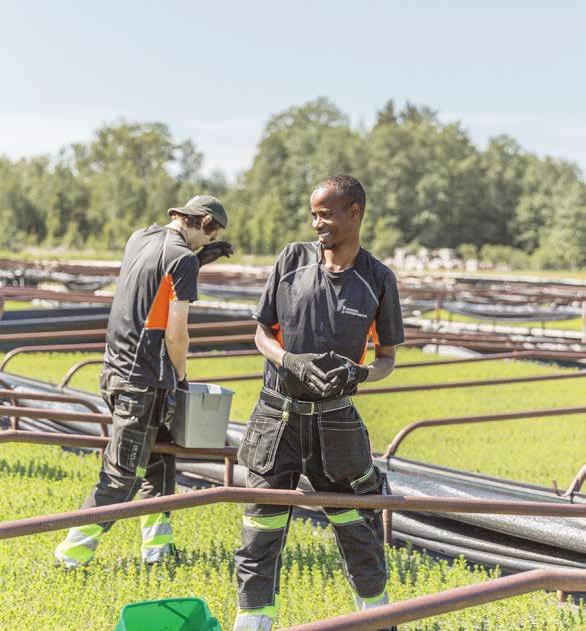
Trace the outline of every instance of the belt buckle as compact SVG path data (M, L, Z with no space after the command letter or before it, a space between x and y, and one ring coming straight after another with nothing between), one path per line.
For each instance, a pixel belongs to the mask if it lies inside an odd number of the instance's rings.
M312 417L315 413L315 403L317 402L311 401L310 404L310 414Z

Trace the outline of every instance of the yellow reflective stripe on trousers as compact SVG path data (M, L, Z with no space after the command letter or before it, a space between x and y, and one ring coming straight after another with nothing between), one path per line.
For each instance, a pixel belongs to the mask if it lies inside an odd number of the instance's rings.
M388 601L387 593L385 589L381 594L371 597L360 597L362 601L369 604L373 604L385 601Z
M264 516L258 515L243 515L243 525L249 528L259 530L277 530L285 528L287 524L289 516L289 511L281 514Z
M262 608L254 609L244 609L238 608L238 614L241 615L242 614L254 616L261 616L263 615L273 619L275 618L278 612L280 605L280 595L275 593L275 601L273 605L269 605Z
M343 525L363 520L360 514L356 509L351 509L344 512L332 514L326 514L330 522L336 525Z
M381 606L385 605L389 603L388 595L385 589L382 593L372 597L362 597L356 593L354 594L356 606L358 611L364 611L374 609Z
M141 523L142 548L152 548L163 547L169 544L173 543L173 535L169 517L163 513L159 513L153 515L141 516Z
M65 540L58 545L55 551L56 556L60 561L69 562L73 564L79 565L87 563L92 559L98 546L99 540L103 533L103 528L97 524L91 524L75 528L70 529Z
M169 517L164 513L157 513L155 514L145 515L140 517L141 528L148 528L160 524L165 523L169 523L170 521Z

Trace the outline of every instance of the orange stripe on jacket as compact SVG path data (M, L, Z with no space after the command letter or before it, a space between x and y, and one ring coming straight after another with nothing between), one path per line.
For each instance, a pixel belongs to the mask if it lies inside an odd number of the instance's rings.
M173 281L171 274L166 273L162 279L146 319L145 325L144 329L160 329L165 330L167 326L169 310L169 302L177 299Z
M376 330L376 321L374 321L371 326L367 334L363 351L362 355L359 362L360 366L364 363L366 356L368 348L368 344L371 338L373 340L375 345L379 345L379 338L378 334Z
M272 326L272 330L276 331L276 337L277 341L282 348L284 349L284 344L283 340L282 331L279 323L277 323Z

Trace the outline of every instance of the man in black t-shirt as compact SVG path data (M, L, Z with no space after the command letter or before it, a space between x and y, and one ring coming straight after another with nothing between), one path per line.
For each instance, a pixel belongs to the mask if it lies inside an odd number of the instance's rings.
M265 360L264 387L247 426L237 457L248 469L247 487L273 489L296 489L301 473L306 475L316 491L364 494L385 494L387 480L373 463L367 431L350 398L360 382L380 380L392 373L396 346L404 341L401 313L395 275L384 265L360 246L359 233L366 202L363 186L351 176L337 176L320 183L311 195L312 222L319 238L316 243L292 243L281 252L261 296L256 315L258 323L255 341ZM243 519L242 544L236 554L239 606L234 631L270 631L278 608L281 555L292 511L284 506L247 505ZM359 609L366 609L387 603L383 528L381 511L324 508L334 528L347 575ZM375 343L375 360L367 366L363 364L369 339Z
M108 323L103 371L100 378L101 393L112 413L112 436L105 450L98 482L82 508L87 508L128 501L137 493L142 499L175 493L175 460L172 454L150 454L155 441L169 441L168 426L173 416L174 389L186 386L186 357L189 345L188 324L189 303L197 299L197 277L200 266L232 253L230 244L216 240L227 225L227 214L220 202L211 196L200 195L193 198L183 207L169 209L170 223L163 227L156 225L135 232L127 243ZM114 523L110 522L73 528L55 552L58 563L70 568L85 565L92 560L101 537ZM175 551L168 512L141 517L142 557L146 563L157 562Z

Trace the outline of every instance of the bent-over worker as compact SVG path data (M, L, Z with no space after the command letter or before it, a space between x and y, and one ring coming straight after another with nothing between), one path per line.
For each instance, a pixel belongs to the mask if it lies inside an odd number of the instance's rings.
M175 457L171 454L151 453L155 441L170 441L169 425L174 415L174 392L177 387L186 387L186 360L189 344L188 323L189 303L197 299L197 278L200 266L232 253L230 243L216 241L227 225L227 214L220 202L207 194L192 197L185 206L169 209L170 223L165 226L154 225L133 233L126 245L117 287L108 322L103 370L100 377L100 391L112 414L112 436L105 449L99 479L83 506L87 508L129 501L137 494L143 499L172 494L175 490ZM115 522L109 522L72 528L55 550L56 561L68 568L84 565L92 560L101 537ZM141 521L143 562L153 563L175 553L172 531L168 513L142 516Z

